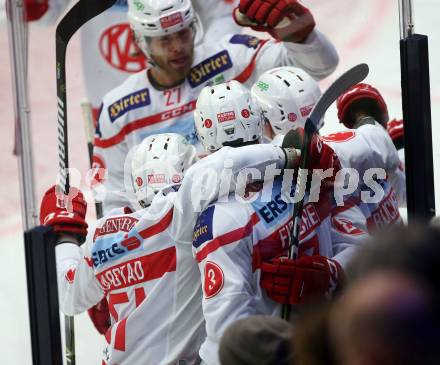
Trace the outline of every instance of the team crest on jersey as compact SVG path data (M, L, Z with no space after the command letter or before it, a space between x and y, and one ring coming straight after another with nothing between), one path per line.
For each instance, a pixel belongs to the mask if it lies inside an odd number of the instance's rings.
M228 69L232 67L232 62L229 54L227 50L224 50L206 59L195 66L191 69L188 78L189 83L193 88L198 86L204 83L215 76L216 76Z
M253 36L242 34L236 34L235 36L234 34L230 40L230 43L235 44L241 44L247 46L245 47L256 49L261 41L259 38Z
M212 231L213 213L214 215L215 206L210 206L200 215L196 224L194 228L193 241L193 247L197 248L207 241L212 240L213 236Z
M111 122L113 122L117 119L129 111L135 109L145 106L149 105L151 102L148 89L143 89L128 95L111 104L108 108L108 111Z

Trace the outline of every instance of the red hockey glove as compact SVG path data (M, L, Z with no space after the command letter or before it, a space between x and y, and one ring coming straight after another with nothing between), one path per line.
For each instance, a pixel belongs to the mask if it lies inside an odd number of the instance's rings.
M262 264L260 286L266 290L268 296L275 301L284 304L301 304L312 299L321 299L330 295L341 286L344 275L340 264L335 261L318 255L312 256L303 256L295 260L290 259L283 257L276 258Z
M309 9L304 6L296 0L240 0L239 6L234 10L233 14L235 22L242 26L248 26L257 31L266 31L274 38L278 40L295 42L300 43L304 41L313 30L315 26L315 21Z
M396 149L400 149L404 147L404 126L402 118L401 120L393 119L387 123L387 131L391 138L396 148Z
M109 311L108 306L108 302L105 296L101 301L91 308L88 311L89 316L95 327L100 334L105 335L111 324Z
M52 186L44 195L41 202L40 213L40 224L52 226L56 233L63 233L76 235L80 243L84 242L87 232L88 225L85 221L85 217L87 209L87 204L83 196L82 192L75 188L71 187L68 196L56 192L56 187Z
M45 14L48 9L49 5L49 1L47 0L26 0L24 1L25 11L25 19L27 22L32 21L38 20L39 19Z

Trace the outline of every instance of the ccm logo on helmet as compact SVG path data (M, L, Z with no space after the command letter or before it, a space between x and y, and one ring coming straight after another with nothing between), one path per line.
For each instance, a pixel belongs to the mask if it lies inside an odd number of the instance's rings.
M220 52L194 66L190 71L188 78L189 83L193 88L202 84L211 78L232 67L232 62L227 49Z
M108 108L109 117L112 123L118 118L128 112L128 111L149 105L151 102L148 89L144 89L128 95L111 104Z

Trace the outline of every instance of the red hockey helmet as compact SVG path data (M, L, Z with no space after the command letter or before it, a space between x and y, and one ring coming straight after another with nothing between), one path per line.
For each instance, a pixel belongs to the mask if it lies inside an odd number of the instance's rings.
M389 118L387 106L382 96L378 90L372 86L368 84L363 83L359 83L349 89L337 99L337 103L338 117L339 121L344 124L348 128L352 128L352 123L348 119L348 110L353 103L354 102L363 99L369 99L374 101L380 113L373 113L378 115L373 115L377 121L381 124L385 126Z

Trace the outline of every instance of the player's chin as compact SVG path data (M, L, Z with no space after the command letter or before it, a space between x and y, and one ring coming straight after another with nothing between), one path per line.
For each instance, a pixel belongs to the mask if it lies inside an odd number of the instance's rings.
M179 73L185 74L190 70L191 66L191 57L180 57L182 58L178 58L171 60L168 61L169 68L173 70L174 72Z

